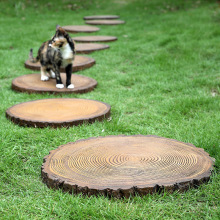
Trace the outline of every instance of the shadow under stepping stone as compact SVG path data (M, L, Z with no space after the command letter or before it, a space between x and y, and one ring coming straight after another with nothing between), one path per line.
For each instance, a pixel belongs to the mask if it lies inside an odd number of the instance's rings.
M100 30L100 28L92 26L84 25L70 25L66 26L61 27L66 31L72 33L79 33L83 32L86 33L90 33L95 32Z
M112 136L92 138L81 140L63 145L54 150L52 150L48 156L44 157L44 162L42 166L42 177L43 181L48 187L57 188L62 188L65 192L82 193L89 196L101 194L105 196L121 198L124 197L128 198L137 194L142 195L155 192L163 192L164 189L170 192L177 190L183 191L207 181L210 177L213 166L213 159L202 149L189 144L170 139L154 136L134 135L136 136Z
M101 19L101 20L105 19L109 19L109 20L113 19L117 19L120 17L116 15L95 15L93 16L86 16L85 15L84 20L96 20Z
M72 39L77 42L88 42L86 43L93 42L107 42L116 41L117 39L117 37L113 36L81 36L77 37L73 37Z
M77 43L76 46L76 53L81 54L86 54L96 51L106 49L110 48L109 47L109 45L94 43Z
M125 22L126 21L118 20L89 20L85 21L86 24L97 25L113 25L124 24Z
M40 73L33 73L35 74L31 74L20 76L16 78L12 81L12 89L16 91L22 92L33 93L44 93L46 92L55 94L66 93L85 93L93 90L97 85L97 81L91 78L85 76L73 74L71 77L71 83L75 85L73 89L69 89L65 88L61 89L56 88L56 81L57 80L49 78L51 79L48 81L41 81L41 77ZM64 83L66 80L66 73L61 73L61 78Z
M94 65L95 64L95 60L92 58L86 56L76 55L74 60L73 63L73 72L76 72L90 67ZM28 60L26 61L25 62L25 67L33 70L40 70L41 64L40 66L40 62L34 63L33 63ZM61 72L65 72L65 69L63 68L61 68Z
M69 127L74 125L78 125L84 123L91 123L97 120L101 121L109 116L111 107L107 104L99 101L85 99L63 98L55 98L53 99L44 99L26 102L15 105L10 108L6 110L6 116L13 122L22 126L39 127L41 128L49 126L54 128L61 127Z

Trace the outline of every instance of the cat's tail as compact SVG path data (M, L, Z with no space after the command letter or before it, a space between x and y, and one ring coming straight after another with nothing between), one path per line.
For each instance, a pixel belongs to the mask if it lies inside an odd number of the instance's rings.
M39 61L38 55L35 59L33 56L33 50L31 47L29 55L29 61L33 63L35 63Z

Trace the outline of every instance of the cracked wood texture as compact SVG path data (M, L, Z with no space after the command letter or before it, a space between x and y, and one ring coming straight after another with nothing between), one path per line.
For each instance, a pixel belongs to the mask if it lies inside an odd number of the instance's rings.
M213 167L213 160L202 148L197 148L191 144L180 142L176 140L153 136L135 135L137 136L112 136L92 138L81 140L63 145L51 151L49 155L44 158L44 162L42 166L42 178L49 188L59 188L71 193L81 193L87 195L104 195L110 197L112 196L120 198L138 195L145 195L149 193L162 192L164 189L170 192L177 190L184 191L191 187L195 187L204 182L208 181Z
M77 43L76 46L76 52L79 54L87 54L95 51L107 49L109 48L109 45L104 44L92 43Z
M94 15L92 16L86 16L85 15L84 20L96 20L100 19L103 20L104 19L109 20L113 19L117 19L120 17L117 15Z
M116 41L117 39L117 37L113 36L80 36L76 37L73 37L72 39L77 42L88 42L86 43L93 42L107 42Z
M72 33L89 33L96 32L100 30L100 28L92 26L86 25L69 25L67 26L63 26L62 28L66 31Z
M56 80L51 78L47 81L41 81L41 74L39 73L32 73L34 74L29 74L17 77L12 82L12 89L16 91L22 92L33 93L44 93L46 92L54 94L67 93L85 93L93 90L97 85L97 81L91 78L85 76L73 74L71 77L71 83L75 85L73 89L69 89L65 88L61 89L56 88ZM63 83L65 83L66 79L66 73L60 73Z
M94 65L95 64L95 60L92 58L86 56L76 55L74 60L73 62L73 66L72 71L75 72L80 71L84 69L88 68ZM40 66L41 68L40 62L34 63L33 63L28 60L26 60L24 65L26 66L24 67L34 70L40 70ZM61 72L65 72L65 69L63 68L60 69Z
M108 104L98 101L85 99L63 98L55 98L53 99L44 99L26 102L15 105L10 108L6 110L6 117L10 119L13 122L22 126L39 127L43 128L48 126L56 128L57 127L69 127L74 125L78 125L84 123L91 123L97 120L100 121L110 116L110 107Z
M85 22L86 24L95 25L114 25L123 24L126 22L122 20L86 20Z

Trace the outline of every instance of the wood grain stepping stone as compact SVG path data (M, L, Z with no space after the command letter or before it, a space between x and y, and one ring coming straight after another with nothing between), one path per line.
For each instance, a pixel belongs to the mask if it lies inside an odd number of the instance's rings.
M42 177L43 181L49 187L56 188L60 188L71 193L82 193L88 195L97 195L114 196L118 198L133 196L137 194L144 195L150 193L163 191L165 189L170 192L177 190L184 191L190 187L198 185L208 180L211 174L213 163L213 159L202 148L197 148L191 144L180 142L176 140L153 136L147 136L137 135L135 136L112 136L92 138L81 140L63 145L51 151L49 155L44 158L44 162L42 166Z
M107 19L105 20L109 19L109 20L113 19L117 19L120 17L117 15L95 15L93 16L86 16L85 15L84 20L95 20L102 19L100 20Z
M16 78L12 81L12 89L13 89L20 92L35 93L44 93L46 92L55 94L62 93L85 93L93 90L97 85L97 81L91 78L85 76L73 74L71 78L71 83L75 85L73 89L68 89L65 87L61 89L56 88L56 80L51 78L50 79L49 81L41 81L40 77L41 77L40 73L32 73L34 74L23 75ZM66 81L66 73L61 73L61 77L63 82L65 83Z
M93 58L85 56L77 55L76 54L75 59L73 62L73 72L76 72L90 67L94 65L95 64L95 60ZM40 70L40 62L34 63L33 63L28 60L26 61L25 62L25 67L33 70ZM65 69L63 68L61 68L61 72L65 72Z
M114 25L123 24L126 22L122 20L86 20L85 22L86 24L95 25Z
M116 41L117 39L117 37L113 36L80 36L76 37L73 37L72 39L77 42L88 42L86 43L93 42L107 42Z
M76 46L76 53L81 54L86 54L96 51L106 49L110 48L108 47L110 46L105 44L91 43L77 43Z
M95 32L100 30L100 28L92 26L84 25L70 25L68 26L63 26L62 28L68 32L73 33L90 33Z
M91 123L97 120L101 121L102 120L110 115L110 106L107 104L99 101L83 99L65 98L56 98L54 99L44 99L26 102L15 105L10 108L6 110L6 116L13 122L22 126L40 127L41 128L49 126L56 128L59 127L68 127L81 124L85 122Z

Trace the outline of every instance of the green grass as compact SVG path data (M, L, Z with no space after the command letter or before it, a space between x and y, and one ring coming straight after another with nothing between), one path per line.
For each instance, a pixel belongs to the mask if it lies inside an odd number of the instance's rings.
M1 140L0 151L0 219L219 219L220 213L219 203L220 199L220 148L219 144L220 126L220 106L219 102L220 88L220 8L215 1L133 0L110 0L106 1L96 0L74 1L66 0L47 3L43 1L24 1L2 0L0 4L0 101L0 121ZM216 159L216 166L209 182L196 189L191 189L185 193L150 195L122 200L92 197L90 198L66 194L61 191L48 189L41 181L41 167L44 156L60 145L81 139L95 136L118 135L118 134L133 135L133 134L156 135L191 143L198 147L203 149ZM90 55L97 61L96 65L79 73L93 78L98 81L98 87L92 92L85 94L57 95L56 97L72 97L98 100L108 103L112 106L112 120L70 128L50 129L27 128L16 125L5 118L5 110L15 104L31 100L55 97L49 94L33 94L17 93L11 90L11 82L15 77L34 72L24 68L24 62L28 57L29 49L34 47L34 56L43 41L47 40L54 34L56 25L84 24L83 16L94 14L119 14L126 24L115 26L102 26L99 35L114 35L118 37L118 41L109 43L110 49L96 52ZM86 34L77 34L71 36L88 35Z

